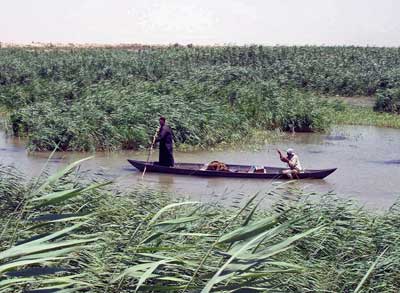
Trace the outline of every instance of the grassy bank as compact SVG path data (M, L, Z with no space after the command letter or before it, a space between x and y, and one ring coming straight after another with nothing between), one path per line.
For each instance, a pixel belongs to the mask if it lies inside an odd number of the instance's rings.
M329 128L335 107L320 99L318 95L373 95L377 93L391 93L399 84L399 48L321 47L268 47L260 46L238 47L172 47L146 47L135 50L116 48L105 49L47 48L5 48L0 50L0 107L5 108L9 114L8 124L11 134L28 137L28 149L37 151L53 149L56 143L63 150L102 150L139 149L147 146L157 126L157 116L161 114L167 117L174 129L177 144L205 147L237 141L253 132L274 129L302 131L323 131ZM384 107L395 107L387 102ZM386 94L381 97L386 101Z
M337 111L332 119L333 123L337 124L350 125L361 125L374 126L381 127L400 128L400 116L397 114L375 112L372 108L364 107L350 106L342 111Z
M177 292L238 292L242 291L311 292L397 292L400 282L398 270L400 263L399 229L400 211L398 204L383 214L374 214L359 207L354 203L325 195L316 203L300 197L297 202L280 201L268 210L258 208L262 195L255 195L239 208L227 208L195 202L171 202L169 195L139 187L127 195L110 190L105 183L96 183L76 173L72 165L62 171L41 179L26 183L16 170L1 166L0 171L1 220L0 255L0 289L9 292L38 288L73 290L96 292L170 291Z

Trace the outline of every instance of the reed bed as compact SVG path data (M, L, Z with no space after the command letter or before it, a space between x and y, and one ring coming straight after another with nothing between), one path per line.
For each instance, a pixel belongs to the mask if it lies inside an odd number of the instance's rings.
M99 178L88 178L76 170L81 160L53 174L43 176L28 182L15 170L1 165L0 180L1 200L8 203L1 206L0 269L0 291L5 292L29 291L38 292L144 292L266 292L397 292L400 285L399 267L400 263L399 231L400 208L397 203L384 213L377 214L357 206L354 202L336 198L330 194L320 195L321 199L313 200L299 191L297 201L277 200L270 208L261 208L263 196L276 196L274 190L254 195L235 208L182 200L172 200L169 194L138 186L132 193L121 193Z
M90 151L95 150L139 149L147 146L156 128L158 114L166 116L173 126L176 136L176 143L199 147L208 147L222 143L234 142L254 131L277 129L285 131L323 131L329 128L337 108L320 99L318 95L378 95L376 110L397 113L398 105L399 72L400 56L398 48L324 47L307 46L303 47L230 46L221 47L172 46L168 47L139 47L135 50L118 48L1 48L0 53L0 107L8 113L6 121L11 135L28 137L28 148L33 151L52 150L56 144L63 150Z
M388 113L376 112L369 108L363 107L352 106L348 106L345 110L335 112L335 115L332 117L333 123L337 124L356 125L364 125L382 127L396 128L399 129L400 127L400 117L398 114Z

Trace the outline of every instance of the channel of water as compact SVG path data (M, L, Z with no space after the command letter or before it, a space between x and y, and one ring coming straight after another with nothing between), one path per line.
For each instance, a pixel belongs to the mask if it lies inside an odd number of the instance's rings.
M207 178L147 173L142 180L141 173L127 163L127 158L146 159L147 153L130 151L116 152L97 152L94 159L84 163L82 169L115 180L117 186L124 188L135 188L140 185L177 194L205 202L218 202L225 205L234 205L257 192L263 193L278 186L287 194L293 188L300 188L307 192L325 193L332 191L340 197L352 198L372 209L385 209L391 206L400 195L400 130L395 129L359 126L342 126L333 128L329 134L309 133L299 133L285 136L256 150L237 150L181 152L175 152L175 160L182 162L207 162L215 160L231 163L276 166L283 166L276 153L276 148L284 150L291 146L297 152L304 168L319 169L337 167L338 170L323 180L303 180L283 185L279 182L270 180ZM4 132L0 132L0 164L13 165L29 177L36 176L40 173L50 153L27 153L23 140L7 137ZM50 172L73 161L90 155L84 153L69 152L65 153L56 153L49 163ZM157 161L158 154L156 150L151 158Z

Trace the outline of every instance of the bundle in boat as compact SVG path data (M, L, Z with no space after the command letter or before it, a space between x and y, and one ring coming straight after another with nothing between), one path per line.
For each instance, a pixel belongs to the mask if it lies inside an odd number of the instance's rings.
M209 163L204 165L201 169L202 170L206 170L221 171L228 172L230 171L228 166L224 163L219 161L213 161Z

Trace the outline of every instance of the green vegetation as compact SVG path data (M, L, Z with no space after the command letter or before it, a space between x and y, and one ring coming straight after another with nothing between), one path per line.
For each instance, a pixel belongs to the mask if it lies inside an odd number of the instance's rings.
M80 290L94 292L172 291L177 292L237 292L241 290L285 292L397 292L400 285L399 267L400 263L399 227L400 209L398 204L383 214L375 214L358 207L350 201L336 199L330 195L322 195L318 202L308 200L304 194L298 202L281 201L266 211L260 210L263 194L255 195L239 208L227 208L193 202L171 202L169 195L141 188L127 195L108 189L105 183L93 182L73 171L78 162L48 177L25 182L16 170L4 166L0 167L0 197L2 202L0 228L0 291L7 292L37 289L61 290L65 292Z
M369 108L364 107L350 106L344 109L344 110L336 112L333 118L333 123L337 124L356 125L364 125L381 127L400 128L400 117L396 114L376 112Z
M383 91L379 91L377 95L376 104L375 102L374 110L379 111L387 112L391 113L400 114L400 88L391 88Z
M254 196L237 208L183 201L172 201L168 194L139 187L131 192L121 193L99 178L87 178L76 172L77 162L54 174L27 181L16 169L0 165L0 292L11 292L42 289L47 290L105 292L163 291L182 292L237 292L241 291L308 292L397 292L400 285L400 250L399 239L400 205L396 204L385 213L376 214L359 207L354 202L338 199L331 195L321 195L321 200L312 200L300 192L297 202L279 201L265 211L261 209L263 197L272 194ZM157 114L166 115L174 130L177 144L182 147L223 145L234 142L243 142L245 138L262 139L264 130L324 131L333 123L352 123L400 128L399 114L400 48L316 47L177 47L164 48L110 49L0 49L0 112L8 131L18 136L27 136L30 150L50 150L57 144L61 150L108 150L145 148L157 127ZM379 113L367 108L349 107L340 102L323 99L319 95L377 95L375 110L392 113Z
M102 149L106 150L125 149L134 149L146 146L158 125L158 114L165 114L169 122L173 127L176 141L181 144L208 146L240 139L254 128L267 129L279 126L285 129L292 127L305 130L314 129L326 129L330 117L322 115L326 106L324 102L314 97L295 91L282 91L275 84L265 83L250 83L237 90L240 95L243 91L242 99L233 107L218 101L218 96L226 96L223 86L216 92L210 92L212 84L205 85L186 81L179 86L161 82L139 82L131 85L115 86L109 83L97 84L86 90L82 97L70 105L61 104L56 97L53 101L45 97L43 101L23 106L9 116L9 120L13 127L14 133L27 134L32 150L45 150L54 148L56 142L62 150L81 150ZM297 108L290 111L285 110L293 100L298 104ZM35 95L35 90L28 90L29 95ZM257 98L260 104L254 104L253 97Z
M322 47L270 47L260 46L238 47L175 47L125 49L57 49L5 48L0 50L0 107L9 112L7 121L14 135L28 136L30 150L49 150L57 143L61 150L100 150L135 149L145 147L157 126L157 114L164 114L174 127L177 143L204 147L239 140L255 130L276 129L302 131L320 131L328 128L335 109L331 104L321 100L317 95L372 95L398 88L400 77L400 48ZM386 111L396 103L394 97L391 105L376 109Z

